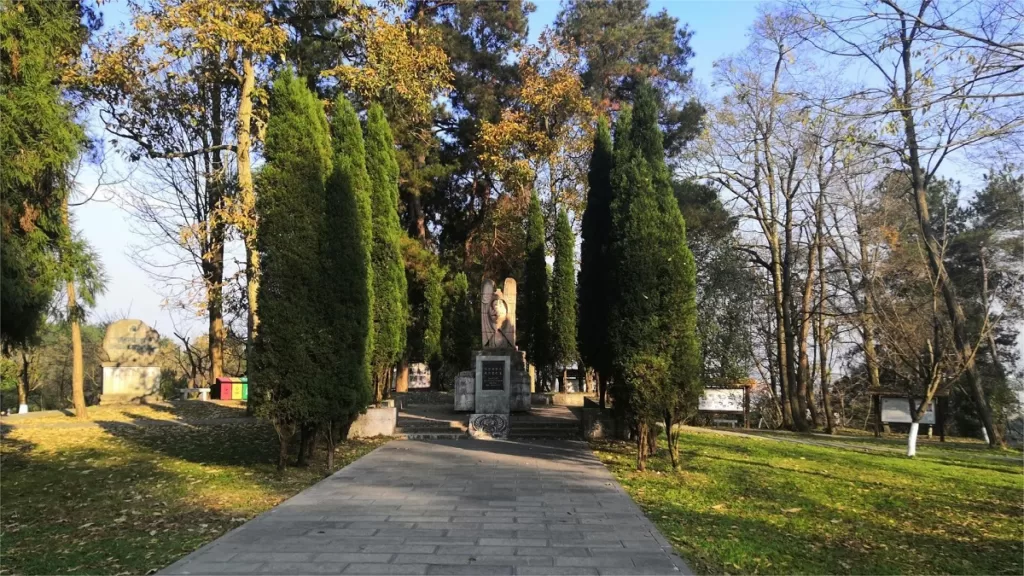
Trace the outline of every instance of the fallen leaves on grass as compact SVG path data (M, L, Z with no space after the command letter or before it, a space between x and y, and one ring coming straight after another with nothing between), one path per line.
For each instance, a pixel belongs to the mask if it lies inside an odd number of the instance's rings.
M145 574L166 565L323 478L328 473L322 451L308 468L289 468L283 473L276 472L277 440L271 426L253 419L212 426L136 426L117 421L101 422L102 410L89 410L98 425L70 430L46 424L5 426L0 458L4 477L0 488L3 546L0 555L0 573L45 574L69 573ZM342 467L380 444L379 440L345 443L336 451L336 465Z

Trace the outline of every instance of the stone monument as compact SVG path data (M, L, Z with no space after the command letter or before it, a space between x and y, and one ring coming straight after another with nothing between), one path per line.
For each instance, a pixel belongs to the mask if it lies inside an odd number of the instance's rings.
M530 407L529 373L524 352L519 351L516 345L516 280L509 278L504 281L502 288L496 289L493 281L485 278L481 293L481 322L483 349L474 353L474 369L460 373L455 382L455 410L472 412L469 423L470 435L479 438L503 438L507 436L510 412L528 411Z
M158 394L161 369L157 364L156 357L159 348L160 338L157 332L140 320L120 320L109 325L103 343L104 358L102 363L103 371L101 404L142 401L148 399L155 399Z

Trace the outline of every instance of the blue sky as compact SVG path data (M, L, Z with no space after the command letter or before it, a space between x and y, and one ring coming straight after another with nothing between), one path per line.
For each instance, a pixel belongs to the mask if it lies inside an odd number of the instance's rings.
M174 328L187 330L194 336L205 330L202 318L183 319L179 312L176 323L162 304L162 297L155 288L155 282L129 258L130 247L143 239L134 231L130 217L114 198L107 202L92 202L74 209L78 227L100 255L108 277L107 292L99 298L93 318L100 320L125 316L143 320L158 330L162 335L170 337ZM657 13L664 9L684 23L694 32L691 45L696 55L692 62L695 80L701 84L710 85L713 61L741 50L747 43L747 31L756 16L757 2L741 0L677 0L673 1L651 1L650 10ZM538 10L530 17L531 38L535 38L543 28L553 22L561 4L556 0L534 0ZM122 19L122 14L107 16L108 25ZM83 187L91 190L92 184L87 177ZM115 3L109 7L119 12L123 9Z

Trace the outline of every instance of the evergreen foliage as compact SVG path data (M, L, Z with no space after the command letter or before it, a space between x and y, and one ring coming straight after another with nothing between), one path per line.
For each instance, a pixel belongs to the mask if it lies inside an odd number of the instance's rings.
M700 390L699 346L696 334L696 285L694 260L686 242L685 224L673 194L669 172L665 164L655 90L647 84L639 88L628 131L617 129L618 137L629 138L624 142L617 142L612 179L614 188L612 205L613 229L610 261L613 278L613 295L610 325L616 376L624 384L642 450L638 451L638 467L643 468L647 436L654 421L664 417L671 422L695 402Z
M549 344L549 301L548 270L545 258L545 228L539 200L535 192L532 195L527 216L526 257L524 276L525 285L522 321L518 320L519 340L525 340L525 348L528 360L541 372L549 367L551 359Z
M581 234L582 238L578 293L579 297L578 337L580 354L585 364L597 370L603 378L609 377L611 369L609 343L608 322L610 279L607 261L612 223L611 210L612 191L611 187L612 151L611 136L607 120L602 116L598 121L588 175L589 188L586 207L583 214Z
M381 397L391 369L400 359L405 349L408 312L407 283L401 249L402 231L398 216L398 168L392 135L383 111L378 104L369 109L365 130L366 165L371 187L372 226L373 242L371 257L373 273L373 305L374 343L372 360L377 400Z
M470 298L468 281L464 272L458 272L448 284L442 324L442 361L441 370L437 377L443 382L449 382L461 371L471 369L472 354L476 341L476 333L475 326L479 324L476 320Z
M438 256L417 240L402 236L402 250L406 271L410 315L408 324L406 354L407 358L414 361L422 361L436 368L440 361L442 321L444 302L444 291L443 284L445 273L439 262Z
M705 110L689 93L692 71L688 64L694 53L689 45L692 34L688 27L666 11L651 13L647 0L567 0L562 5L555 22L556 32L585 56L585 67L580 77L594 102L620 104L636 101L644 79L654 83L658 87L660 125L665 128L664 143L666 148L675 152L698 135Z
M9 343L26 343L37 331L63 274L57 260L59 243L70 242L70 232L62 217L62 206L69 192L67 168L77 156L85 140L84 131L75 121L73 108L62 94L62 69L78 56L89 31L82 23L82 11L78 3L47 0L23 0L0 11L0 116L0 188L0 214L2 229L0 244L0 338Z
M563 209L559 214L555 231L554 244L555 253L553 271L551 282L551 338L552 362L554 366L564 368L578 360L577 346L576 319L575 252L575 238L566 213Z
M250 373L254 389L250 397L255 413L272 421L278 432L281 448L278 466L284 467L288 443L297 425L324 420L327 414L322 387L330 386L325 374L335 351L323 347L324 295L321 282L320 241L324 233L325 183L332 169L328 124L321 104L303 82L286 69L275 79L270 98L270 116L266 127L265 164L260 175L257 209L259 217L258 248L262 257L262 275L258 301L261 314L261 328L253 345Z
M372 281L370 259L372 244L372 220L369 177L366 170L364 141L359 120L351 103L342 94L335 102L331 128L333 151L333 168L326 190L326 204L321 283L324 292L323 307L327 315L325 323L329 337L323 342L331 368L326 375L330 382L326 398L332 419L345 423L364 410L371 400L372 388L370 359L372 352Z

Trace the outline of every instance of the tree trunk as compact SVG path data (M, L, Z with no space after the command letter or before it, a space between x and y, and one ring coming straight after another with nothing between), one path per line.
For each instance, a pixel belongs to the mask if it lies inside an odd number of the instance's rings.
M800 387L803 391L806 406L810 411L813 428L820 428L820 418L818 413L811 380L809 362L808 337L813 319L811 311L818 240L817 236L811 245L808 255L808 268L801 303L799 322L798 360Z
M300 427L300 440L296 466L307 466L315 448L316 428L312 425L303 423Z
M599 405L601 409L606 409L607 385L607 378L603 372L598 372L598 383L599 401Z
M223 376L223 356L225 333L223 318L223 299L224 247L226 232L226 219L224 200L224 169L221 151L215 148L210 154L210 164L207 185L209 239L207 251L203 256L203 266L209 321L209 332L208 336L210 361L208 386L214 386L217 377ZM211 125L210 132L212 147L218 147L223 144L222 93L221 86L215 82L211 87Z
M777 257L773 258L772 276L774 296L773 301L776 318L776 361L779 377L784 423L795 428L795 418L794 407L791 401L790 384L791 380L791 371L787 365L788 352L786 331L785 327L787 314L785 312L786 302L783 294L782 273L780 264ZM776 254L778 250L776 246L775 250Z
M333 472L334 468L335 442L334 433L335 429L333 420L329 420L327 423L327 466L329 472Z
M67 285L68 309L71 333L72 351L72 394L76 417L80 420L88 420L88 416L84 388L84 367L83 350L78 308L76 298L74 282L69 281Z
M277 471L283 471L287 464L289 443L293 432L291 427L279 422L274 422L274 426L278 436L279 444L279 450L277 466Z
M908 36L905 27L901 37L902 50L901 55L904 75L901 114L904 124L908 156L904 161L910 169L914 204L925 247L929 266L942 293L953 330L955 345L962 361L972 397L987 434L990 446L1004 446L1004 440L994 426L992 415L975 363L974 350L967 338L966 322L962 307L947 273L942 257L943 253L930 222L930 215L927 199L927 177L923 170L912 107L914 103L912 87L916 81L911 63L913 38Z
M674 418L670 411L666 411L665 416L666 436L673 470L678 471L680 467L678 449L678 432L673 431Z
M826 328L825 317L827 303L826 280L824 272L824 242L820 241L817 244L817 252L819 295L817 319L817 325L815 340L818 345L820 387L825 415L826 433L835 434L835 425L830 393L831 379L828 356L829 339ZM817 224L819 238L821 238L822 230L822 220L819 216Z
M927 181L921 165L914 118L911 109L903 106L903 117L909 152L908 164L911 171L914 204L929 266L942 295L953 330L954 341L959 355L964 365L964 372L967 378L971 395L988 436L990 446L1004 446L1005 442L994 425L991 410L982 386L981 377L976 368L973 348L968 340L965 316L942 259L942 250L930 222L930 214L927 199ZM910 39L903 38L904 49L903 53L906 91L905 98L910 101L910 88L912 81L910 63Z
M911 422L910 430L908 436L908 442L907 457L914 457L916 454L916 449L919 426L919 422Z
M403 359L399 364L395 387L395 393L404 393L408 392L409 363Z
M72 349L72 394L76 417L80 420L88 420L88 415L84 390L84 364L80 322L81 315L77 301L74 280L74 271L68 269L68 272L72 276L67 279L66 286L68 300L67 305L68 320L70 325ZM68 198L65 196L62 207L62 217L64 226L68 234L71 234L69 205Z
M19 414L24 414L29 412L27 401L27 396L29 388L29 381L30 361L27 353L22 348L22 365L21 376L18 380L17 387L18 400L19 404L18 411Z
M982 287L981 291L982 303L986 323L990 314L989 291L989 274L985 247L982 245L979 251L980 261L982 269ZM999 358L995 340L993 335L994 331L990 327L986 332L986 338L991 360L999 375L1005 375L1005 371Z
M793 193L785 193L784 248L781 272L782 278L783 317L780 321L785 331L786 339L786 354L783 358L789 382L789 392L795 430L803 432L810 428L807 422L806 379L801 378L796 341L797 337L797 326L794 318L796 309L792 299L793 267Z
M255 208L255 192L252 174L251 151L251 124L253 107L252 96L255 84L255 74L251 54L244 51L242 60L243 76L238 102L237 153L238 182L241 214L239 219L241 232L245 246L246 254L247 300L248 309L246 354L248 359L258 328L257 302L259 279L259 254L256 247L257 218Z
M637 441L637 471L644 472L646 468L646 452L648 444L647 437L648 431L647 433L646 424L640 423L637 426L636 443Z

